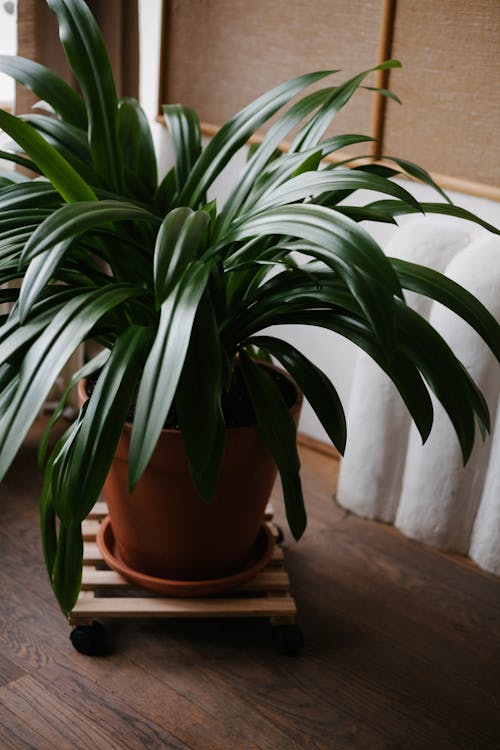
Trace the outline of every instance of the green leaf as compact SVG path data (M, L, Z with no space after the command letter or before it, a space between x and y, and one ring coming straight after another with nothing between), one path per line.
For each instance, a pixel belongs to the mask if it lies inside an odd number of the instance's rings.
M269 336L257 336L249 339L249 343L260 347L278 359L281 364L290 374L304 394L336 448L343 456L346 440L346 425L345 416L341 401L336 390L326 375L295 348L285 341Z
M178 104L172 104L162 106L168 129L172 139L175 158L175 171L178 191L181 191L193 167L201 152L201 135L199 119L197 113L191 109Z
M59 439L53 449L45 470L43 487L39 507L42 546L45 564L51 585L53 581L53 574L57 551L57 539L56 516L52 498L52 476L53 464L67 440L68 440L76 427L73 423Z
M62 119L82 129L87 129L87 120L85 106L82 99L74 89L50 70L42 65L32 60L16 56L0 55L0 71L12 77L50 105L60 115Z
M362 206L361 207L353 206L337 205L334 210L357 222L366 221L374 221L384 223L390 223L394 225L398 225L395 219L387 215Z
M0 160L10 161L31 170L35 172L39 171L36 165L30 160L16 153L0 149Z
M0 330L0 341L1 345L0 360L0 365L6 362L16 353L35 340L45 329L49 327L56 314L60 311L65 302L55 300L53 305L48 309L43 309L23 325L19 325L19 318L11 317L9 323L4 325Z
M110 354L109 350L105 349L98 354L73 373L67 384L63 393L46 426L39 444L37 456L38 465L41 470L43 466L50 438L53 428L62 415L67 403L70 394L78 382L99 369L104 366Z
M276 234L300 238L312 244L300 251L321 259L339 273L367 315L373 327L387 351L392 351L394 340L394 294L402 295L398 280L384 253L371 237L358 225L346 217L319 206L308 204L266 209L259 214L244 221L229 232L224 239L225 243L257 236ZM229 257L229 262L248 260L243 254L235 253ZM247 255L251 257L252 247Z
M395 258L390 258L391 263L397 274L403 288L426 296L441 303L453 311L473 327L493 352L498 361L500 361L500 326L492 315L476 297L461 286L444 275L432 269Z
M119 102L119 135L121 148L123 155L125 167L145 185L150 194L154 194L157 188L157 167L153 141L147 117L137 101L132 98L122 98Z
M19 119L0 109L0 127L14 139L50 181L52 186L56 189L67 203L71 203L75 201L93 201L97 199L93 191L89 186L55 148L51 145L29 125Z
M173 206L175 196L177 191L176 188L176 184L175 167L172 167L165 176L159 186L155 196L155 206L158 208L162 215L168 212Z
M332 330L348 339L367 353L388 375L395 384L415 423L424 443L430 432L433 420L433 407L425 384L418 370L409 358L401 350L396 350L389 361L368 324L348 311L326 310L285 310L268 318L266 325L286 324L299 325L311 325Z
M495 234L500 234L500 228L497 228L467 210L453 204L424 202L419 204L421 210L424 214L431 213L452 216L470 221L475 223ZM408 214L415 213L417 210L408 204L400 201L382 200L371 203L367 207L380 213L383 213L391 217Z
M398 96L392 91L387 89L369 86L362 86L361 88L378 94L392 100L401 105L402 103Z
M283 205L319 195L325 192L341 190L354 190L363 189L376 191L392 195L418 208L419 204L413 196L398 185L377 175L355 170L345 169L336 169L332 171L309 172L293 177L283 184L276 188L272 188L262 195L252 208L250 215L254 215L266 209ZM247 217L243 216L239 221L245 221Z
M183 188L178 201L179 205L186 205L194 207L202 198L211 184L231 158L246 142L253 133L295 95L301 90L331 73L331 71L323 71L298 77L276 87L266 93L242 110L225 124L211 140L196 162Z
M219 247L213 247L213 254L221 247L242 240L257 236L279 235L300 238L328 251L332 256L336 256L348 265L357 267L380 282L380 284L400 296L401 290L397 277L382 250L368 233L349 219L321 206L301 204L267 209L256 215L237 223L221 240ZM229 256L231 263L249 259L242 253L236 252ZM248 257L255 259L256 253L251 247Z
M276 150L288 134L312 111L326 101L334 89L330 88L325 88L307 95L294 104L272 124L262 143L256 146L247 163L243 173L226 201L219 220L217 235L223 234L251 192L254 188L256 180L261 176L264 169L271 159L276 156Z
M20 377L13 367L11 372L9 374L11 379L2 384L0 391L0 417L6 412L9 407L19 383Z
M13 229L25 229L27 225L31 227L42 222L51 213L49 210L41 208L22 208L6 209L2 200L4 196L4 190L0 194L0 205L2 208L0 215L0 230L1 236L4 236L4 232ZM30 182L23 185L29 194L33 187L37 188L42 184L46 186L48 183ZM59 195L49 187L51 198ZM17 186L17 198L21 192ZM46 190L41 194L43 195L48 192Z
M52 484L54 506L58 516L65 524L76 524L84 520L98 499L111 465L130 407L151 338L151 330L143 327L131 326L118 337L85 410L78 433L60 461L54 467L54 476Z
M43 487L39 506L41 533L42 548L44 557L45 565L51 581L56 557L57 545L56 517L52 502L51 489L51 468L49 465L45 471Z
M407 160L402 159L390 156L386 157L388 158L397 164L409 175L435 189L449 204L453 204L447 195L437 184L426 170L419 166Z
M53 571L53 589L59 604L64 614L68 615L75 605L81 588L83 553L83 538L80 524L67 526L60 522L57 544L57 549Z
M177 388L175 400L182 437L186 450L192 478L199 495L207 502L212 499L218 477L223 454L225 438L225 426L220 403L222 384L222 356L216 320L208 295L206 293L201 299L194 322L189 345Z
M181 207L168 213L163 221L158 234L155 247L154 265L155 298L158 309L172 290L184 272L188 264L195 260L206 246L210 221L210 216L207 212L200 210L194 212L190 209Z
M64 206L49 216L35 231L26 245L21 257L21 265L25 265L35 257L60 242L77 236L86 231L117 221L144 221L157 225L159 221L158 217L146 210L134 204L111 200L104 200L96 202L84 201Z
M78 158L80 162L91 164L92 162L86 134L84 130L60 121L50 116L37 114L27 114L22 117L22 122L27 122L55 146L59 150L64 147L68 152Z
M39 298L52 277L57 268L71 246L73 239L69 239L58 243L49 250L43 252L32 260L25 274L22 285L19 301L19 316L21 323L24 323L34 304Z
M210 265L195 261L186 270L174 289L162 305L158 332L145 365L139 389L130 446L129 482L132 491L135 488L151 457L173 400L188 347L192 328L199 302L207 284L210 272Z
M300 464L296 444L296 428L292 417L279 390L270 377L242 351L240 351L240 364L242 373L262 436L269 449L273 455L279 470L283 489L287 520L291 531L296 541L301 537L306 527L307 520L300 479Z
M28 430L45 400L55 379L71 354L85 338L99 320L109 311L126 300L143 292L129 285L116 284L105 290L88 291L77 295L58 312L36 341L31 346L23 362L20 382L9 408L0 419L0 480L4 476L12 460L16 454Z
M95 171L113 191L121 192L123 187L123 162L118 140L118 104L111 66L101 33L87 5L76 0L48 0L49 5L58 18L60 37L73 72L80 86L86 104L88 119L88 135Z
M359 87L368 74L374 71L402 67L398 60L388 60L370 69L364 71L335 88L332 94L319 110L299 132L294 139L290 150L293 152L300 151L318 144L332 120L337 113L350 99Z
M398 320L400 331L401 350L420 370L447 413L453 425L461 447L464 465L471 454L475 436L474 417L475 413L485 429L489 431L489 416L487 407L481 394L461 363L444 340L428 322L408 307L398 304Z

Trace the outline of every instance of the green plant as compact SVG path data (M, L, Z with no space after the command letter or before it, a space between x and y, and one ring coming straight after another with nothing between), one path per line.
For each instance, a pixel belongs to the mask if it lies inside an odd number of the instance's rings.
M197 114L177 104L163 107L175 151L175 165L159 184L152 140L146 117L135 99L117 99L107 53L94 20L82 0L47 0L58 19L62 42L83 96L39 64L20 58L0 57L0 69L27 86L53 109L53 113L15 117L0 110L0 126L18 145L0 155L40 174L34 181L4 171L0 193L0 284L23 279L20 288L0 290L0 302L14 303L0 326L0 478L4 475L62 366L78 345L88 339L102 343L104 350L75 375L71 384L97 368L103 368L94 393L45 462L46 436L39 457L45 464L45 482L40 507L45 562L59 602L66 612L72 607L80 586L82 540L80 526L100 493L135 390L139 383L131 446L130 485L134 487L147 464L174 398L194 482L201 497L210 500L220 467L226 431L219 401L238 363L261 430L277 461L283 485L288 523L298 539L306 525L293 423L276 385L252 360L251 353L274 357L293 376L313 406L334 444L342 453L347 435L341 401L327 377L290 344L261 331L269 326L289 323L319 326L341 333L371 355L393 380L425 441L434 418L428 388L443 404L455 428L466 462L473 444L476 419L483 433L489 429L488 409L479 390L438 333L404 303L405 288L441 301L470 323L500 357L500 337L497 323L475 298L440 273L386 256L360 223L365 220L394 222L397 215L421 211L455 215L498 231L451 203L422 168L394 158L394 169L372 163L350 168L347 162L324 164L322 158L348 145L372 139L361 135L339 135L321 140L330 121L363 83L368 70L342 83L316 90L290 105L292 97L331 73L310 73L276 87L228 121L203 150ZM261 125L282 109L259 146L252 149L243 172L223 208L207 200L207 189L235 153ZM405 189L390 179L401 171L434 187L447 202L419 204ZM386 195L360 208L345 201L360 188ZM296 133L286 154L275 151L291 130ZM50 425L59 417L68 389ZM399 66L390 60L378 68Z

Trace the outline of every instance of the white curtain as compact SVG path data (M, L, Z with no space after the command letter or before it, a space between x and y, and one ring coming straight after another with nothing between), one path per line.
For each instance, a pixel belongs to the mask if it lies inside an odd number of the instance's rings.
M431 435L424 446L393 385L379 368L361 352L357 357L348 411L349 442L340 472L337 500L347 509L366 517L393 523L407 536L445 550L468 554L483 568L500 575L500 426L497 414L500 390L500 369L494 357L479 337L469 326L443 306L416 295L407 295L411 304L439 330L463 362L486 396L495 429L483 445L479 436L470 462L463 468L459 446L448 418L434 398L435 420ZM427 219L416 219L400 229L386 248L387 254L434 267L467 288L483 302L496 318L500 321L500 238L481 231L469 234L470 228Z

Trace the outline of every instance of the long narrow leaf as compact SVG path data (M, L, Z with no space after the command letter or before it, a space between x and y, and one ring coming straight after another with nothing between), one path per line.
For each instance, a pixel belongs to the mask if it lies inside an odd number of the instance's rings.
M193 167L201 152L201 135L199 119L197 113L191 109L178 104L163 105L163 111L173 143L176 162L175 167L177 186L179 193L187 180Z
M75 201L90 201L97 200L94 192L66 160L61 156L59 152L31 127L19 119L0 109L0 127L14 139L50 181L52 185L60 194L66 202L71 203Z
M481 394L463 367L444 340L430 324L410 308L398 304L398 319L401 332L401 349L415 364L422 373L447 413L453 425L461 447L464 465L471 454L475 436L474 413L488 432L490 426L488 409Z
M123 188L123 162L118 140L118 104L111 66L101 33L89 9L86 5L75 0L48 0L48 4L57 16L61 41L64 47L73 72L78 80L87 107L89 140L95 171L112 190L119 191Z
M37 459L39 468L43 467L50 437L54 426L63 414L65 408L70 394L79 381L85 378L105 365L110 354L109 350L105 349L87 362L80 368L75 371L69 380L57 404L48 421L38 447Z
M154 264L155 298L159 308L184 272L188 264L195 260L206 247L210 222L210 215L205 211L193 211L187 208L180 208L171 210L163 221L158 234L155 247Z
M67 526L60 522L57 544L57 550L54 563L53 574L53 586L55 595L65 616L72 610L80 592L82 575L83 547L83 538L80 524Z
M24 277L19 300L19 315L21 323L24 323L34 304L38 300L44 289L52 277L59 264L65 256L72 244L72 238L58 243L49 250L45 251L33 259L28 268Z
M229 231L221 241L221 245L225 245L255 236L268 235L276 235L296 237L313 243L337 256L348 264L356 266L377 280L396 295L401 295L401 289L395 273L383 252L371 236L354 222L323 207L307 204L270 208L253 217L239 223ZM242 254L237 252L230 256L232 261L244 259Z
M132 98L122 98L119 102L119 138L124 160L125 168L144 184L152 196L156 192L157 186L157 167L153 141L147 117L137 101Z
M424 443L430 432L433 420L433 411L432 402L424 382L418 370L409 357L401 351L395 351L389 361L369 326L357 316L347 311L342 312L325 310L283 310L266 320L266 325L286 324L297 325L312 325L331 330L345 337L366 352L387 374L395 384L415 423Z
M90 229L94 229L112 222L129 220L134 221L140 220L157 225L159 221L158 217L146 210L134 204L118 201L105 200L97 202L82 201L71 205L64 206L50 216L39 226L25 246L21 259L21 264L24 265L38 255L54 246L55 244L74 237Z
M31 170L37 172L39 171L36 165L31 160L24 157L16 153L0 149L0 160L10 161L23 167Z
M477 298L457 283L435 270L399 259L391 258L391 263L396 272L401 283L404 288L426 296L443 304L465 320L474 328L487 344L500 362L500 327L498 323L488 310L481 304Z
M332 442L342 455L345 449L346 437L346 423L344 411L338 394L333 385L327 377L318 367L313 364L293 346L286 342L271 336L257 336L250 338L249 342L263 349L277 358L282 365L294 379L308 400Z
M301 238L314 244L314 248L305 251L311 256L321 258L339 273L367 315L373 328L388 351L392 351L394 340L394 294L401 296L400 285L394 272L382 250L361 227L347 218L322 207L307 204L268 209L242 223L226 236L225 241L238 240L261 234L271 235L276 234ZM229 260L241 259L236 252Z
M205 148L196 162L182 190L179 200L179 205L188 205L194 207L230 159L246 142L253 133L296 94L303 89L331 73L333 71L322 71L298 77L278 86L260 97L242 110L224 125Z
M292 143L291 151L298 151L318 144L321 138L335 115L350 99L363 81L370 73L375 71L401 67L400 61L395 60L388 60L370 69L364 71L345 82L336 88L327 102L322 106L318 112L299 132Z
M418 203L413 196L397 184L376 175L361 171L342 169L337 169L332 171L314 172L307 172L294 177L275 189L271 189L263 195L252 208L252 215L263 210L294 202L329 191L365 189L392 195L408 203L418 209ZM246 217L241 217L242 222Z
M55 465L52 485L54 506L59 517L66 523L76 524L84 520L97 500L109 470L129 410L151 336L151 330L133 325L124 331L118 338L90 398L78 433L60 462Z
M222 459L225 439L225 425L221 410L222 370L222 355L216 321L209 297L205 294L202 298L194 322L190 342L178 384L175 401L183 441L185 446L193 481L198 492L205 501L211 500L214 492Z
M218 235L223 234L254 186L256 180L261 174L266 164L280 144L293 129L314 109L324 103L334 89L326 88L319 91L313 92L291 106L276 122L272 124L262 143L256 149L246 166L243 174L233 189L225 204L218 223Z
M150 459L172 403L188 347L192 328L199 302L207 284L210 271L210 265L196 261L188 267L175 288L162 305L158 332L145 365L139 389L130 446L129 482L131 489L135 487Z
M451 216L467 220L475 223L495 234L500 234L500 228L495 227L469 211L453 204L441 203L424 202L419 204L421 211L425 214L430 213ZM414 213L418 210L406 203L400 201L382 200L371 203L367 207L380 213L383 213L392 217Z
M47 68L32 60L17 56L0 55L0 71L10 76L33 92L41 99L49 104L65 121L83 129L87 128L87 118L83 100L73 88Z
M252 404L260 431L277 464L282 482L287 520L291 531L296 541L301 537L306 527L307 521L300 478L300 464L296 444L296 428L290 413L279 390L268 374L262 371L242 350L240 354L241 370Z
M78 295L59 311L52 321L35 343L33 343L23 363L20 382L10 406L0 419L0 480L4 476L23 439L46 398L55 379L69 357L103 315L124 301L140 292L136 287L116 284L109 289L88 292Z

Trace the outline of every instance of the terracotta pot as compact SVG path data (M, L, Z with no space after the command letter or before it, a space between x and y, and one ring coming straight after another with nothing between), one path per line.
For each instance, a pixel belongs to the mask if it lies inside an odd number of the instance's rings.
M214 498L210 503L205 503L196 492L190 476L188 463L180 433L176 430L163 430L151 461L133 493L128 491L128 458L132 425L126 422L103 492L108 504L116 551L124 563L133 569L150 575L169 579L197 581L231 576L247 564L258 537L267 503L277 475L277 467L256 426L228 428L221 471ZM291 413L297 425L303 399L297 388L297 400L291 408ZM82 403L87 397L83 381L79 386L79 395Z

